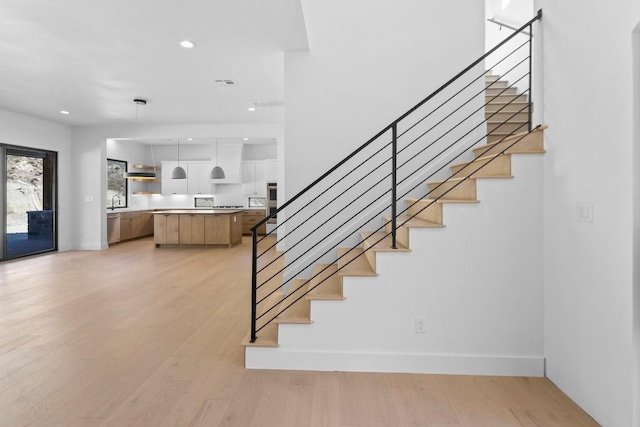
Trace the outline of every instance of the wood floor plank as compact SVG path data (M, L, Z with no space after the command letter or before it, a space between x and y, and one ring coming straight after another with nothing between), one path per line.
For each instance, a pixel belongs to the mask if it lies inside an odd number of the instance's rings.
M339 421L340 417L338 408L340 404L340 391L339 374L335 372L325 372L327 373L318 374L314 386L314 393L312 400L310 422L310 426L315 427L330 427L340 425Z
M249 328L251 245L248 237L236 248L156 249L151 238L122 243L103 251L79 251L49 254L0 264L0 426L79 427L144 425L151 426L276 426L280 427L389 426L477 426L570 425L597 426L595 422L546 378L471 377L432 375L245 370L242 342ZM268 278L282 266L279 259L261 275ZM282 279L277 274L264 289L278 289ZM278 257L273 249L260 261L265 263ZM266 239L259 246L265 247L274 240Z
M371 420L366 399L364 392L367 385L365 375L361 373L341 372L339 375L340 399L340 411L339 413L341 425L356 426L371 426Z

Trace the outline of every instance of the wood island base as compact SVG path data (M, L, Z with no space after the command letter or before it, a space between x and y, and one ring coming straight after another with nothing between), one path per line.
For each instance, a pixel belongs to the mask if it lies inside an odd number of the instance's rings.
M156 247L198 246L222 246L230 248L242 243L242 210L230 210L208 209L206 210L167 210L154 212L154 242Z

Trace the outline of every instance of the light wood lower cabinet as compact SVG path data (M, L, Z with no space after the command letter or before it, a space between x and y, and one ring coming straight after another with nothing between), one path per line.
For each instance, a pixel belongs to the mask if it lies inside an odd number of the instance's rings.
M216 245L230 245L230 215L208 215L204 218L205 222L204 228L205 244Z
M124 212L120 214L120 241L123 241L146 236L152 235L154 231L154 225L151 211L135 211L131 212Z
M154 217L154 241L156 245L163 244L179 244L180 229L179 216L166 214L167 215L156 214Z
M242 228L242 235L251 235L251 228L257 224L257 223L265 218L266 214L266 210L258 209L252 209L243 211ZM266 235L266 224L262 224L258 229L258 235Z
M154 216L152 211L143 211L141 214L141 235L145 236L149 236L154 234Z
M169 244L190 245L222 245L230 247L242 243L242 212L230 214L199 214L179 213L175 214L167 213L155 213L155 224L154 239L156 246Z
M205 244L205 217L202 215L179 215L179 244Z

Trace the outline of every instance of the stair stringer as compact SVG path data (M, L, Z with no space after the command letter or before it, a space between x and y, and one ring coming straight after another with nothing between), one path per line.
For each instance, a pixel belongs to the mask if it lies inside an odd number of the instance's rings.
M480 204L445 204L443 214L445 228L410 229L411 252L398 253L380 252L376 254L377 277L343 277L344 301L311 301L311 324L279 324L279 346L275 348L247 347L245 355L246 368L463 374L543 376L544 372L542 303L542 154L513 154L512 160L513 179L478 179L477 195ZM427 333L414 333L415 316L427 317Z

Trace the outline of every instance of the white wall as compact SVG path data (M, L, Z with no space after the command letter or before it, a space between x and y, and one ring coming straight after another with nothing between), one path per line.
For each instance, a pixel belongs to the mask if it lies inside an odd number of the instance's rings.
M634 365L634 387L633 402L635 402L634 411L634 419L636 424L640 424L640 248L640 197L634 197L633 261L633 341L635 358ZM634 124L633 183L633 195L637 194L640 190L640 21L634 30L633 41L633 48L634 60L633 69L634 107L633 120Z
M287 142L285 146L287 195L293 195L446 81L483 53L483 39L477 36L484 32L484 4L471 0L455 2L443 0L425 2L414 0L391 2L379 0L363 3L355 0L302 1L309 38L310 52L285 52L285 92L286 114L285 133Z
M72 204L72 194L70 190L76 177L71 175L72 163L70 147L71 131L69 127L0 109L0 143L48 150L57 152L58 170L58 247L61 252L72 248L72 225L75 220L75 213Z
M632 345L633 291L633 200L633 162L632 31L640 19L640 3L634 0L621 0L614 5L604 2L536 0L535 9L542 8L543 117L549 128L545 136L548 159L545 165L544 263L545 301L545 351L547 362L547 376L604 426L638 426L638 420L632 421L633 393L633 349ZM576 218L579 205L593 205L593 222L579 222Z

